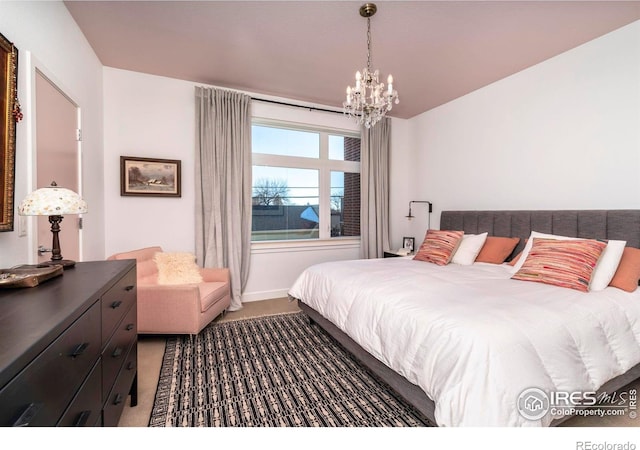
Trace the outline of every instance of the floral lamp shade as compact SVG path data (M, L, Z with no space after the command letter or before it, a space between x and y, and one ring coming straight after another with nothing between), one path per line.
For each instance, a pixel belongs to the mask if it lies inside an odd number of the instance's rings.
M19 215L26 216L47 216L86 213L88 210L86 201L79 195L73 191L65 188L58 187L54 181L51 186L38 189L30 193L20 204L18 210Z

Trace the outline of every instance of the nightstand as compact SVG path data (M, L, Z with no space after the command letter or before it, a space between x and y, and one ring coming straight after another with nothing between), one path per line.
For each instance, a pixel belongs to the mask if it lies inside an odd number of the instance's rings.
M405 254L400 253L393 251L384 251L383 257L385 258L398 257L407 256L411 256L415 255L413 253Z

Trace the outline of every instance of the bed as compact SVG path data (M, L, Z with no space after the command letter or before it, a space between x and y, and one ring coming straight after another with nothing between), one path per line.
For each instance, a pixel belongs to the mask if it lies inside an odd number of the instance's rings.
M511 279L512 271L507 264L475 263L469 266L450 264L444 267L403 257L382 259L343 261L315 265L305 270L290 289L289 297L297 299L303 311L437 426L555 426L570 417L566 412L550 413L535 419L523 416L518 407L522 392L534 388L546 392L594 392L610 394L640 377L640 288L632 293L613 288L585 293L560 287ZM440 229L521 238L512 255L521 251L532 231L582 238L624 240L629 247L640 248L640 210L557 211L446 211L441 214Z

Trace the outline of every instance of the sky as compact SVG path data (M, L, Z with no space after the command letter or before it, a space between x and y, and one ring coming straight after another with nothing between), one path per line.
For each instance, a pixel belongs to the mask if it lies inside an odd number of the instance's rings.
M319 133L299 130L284 129L259 125L252 125L252 145L254 153L315 158L319 158L320 137ZM253 182L267 178L284 180L289 188L290 204L318 204L319 186L319 171L312 169L303 169L253 165ZM344 140L342 136L329 136L329 159L344 160ZM342 193L344 185L344 177L343 172L331 171L331 178L332 196Z

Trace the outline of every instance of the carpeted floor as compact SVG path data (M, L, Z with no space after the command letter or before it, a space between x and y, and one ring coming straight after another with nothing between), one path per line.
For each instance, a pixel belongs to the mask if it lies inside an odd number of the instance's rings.
M391 389L372 375L348 353L316 326L309 325L305 315L301 312L211 324L196 337L180 336L169 338L160 373L160 377L149 426L245 426L249 427L300 426L346 427L351 426L428 426L428 420L398 397Z

